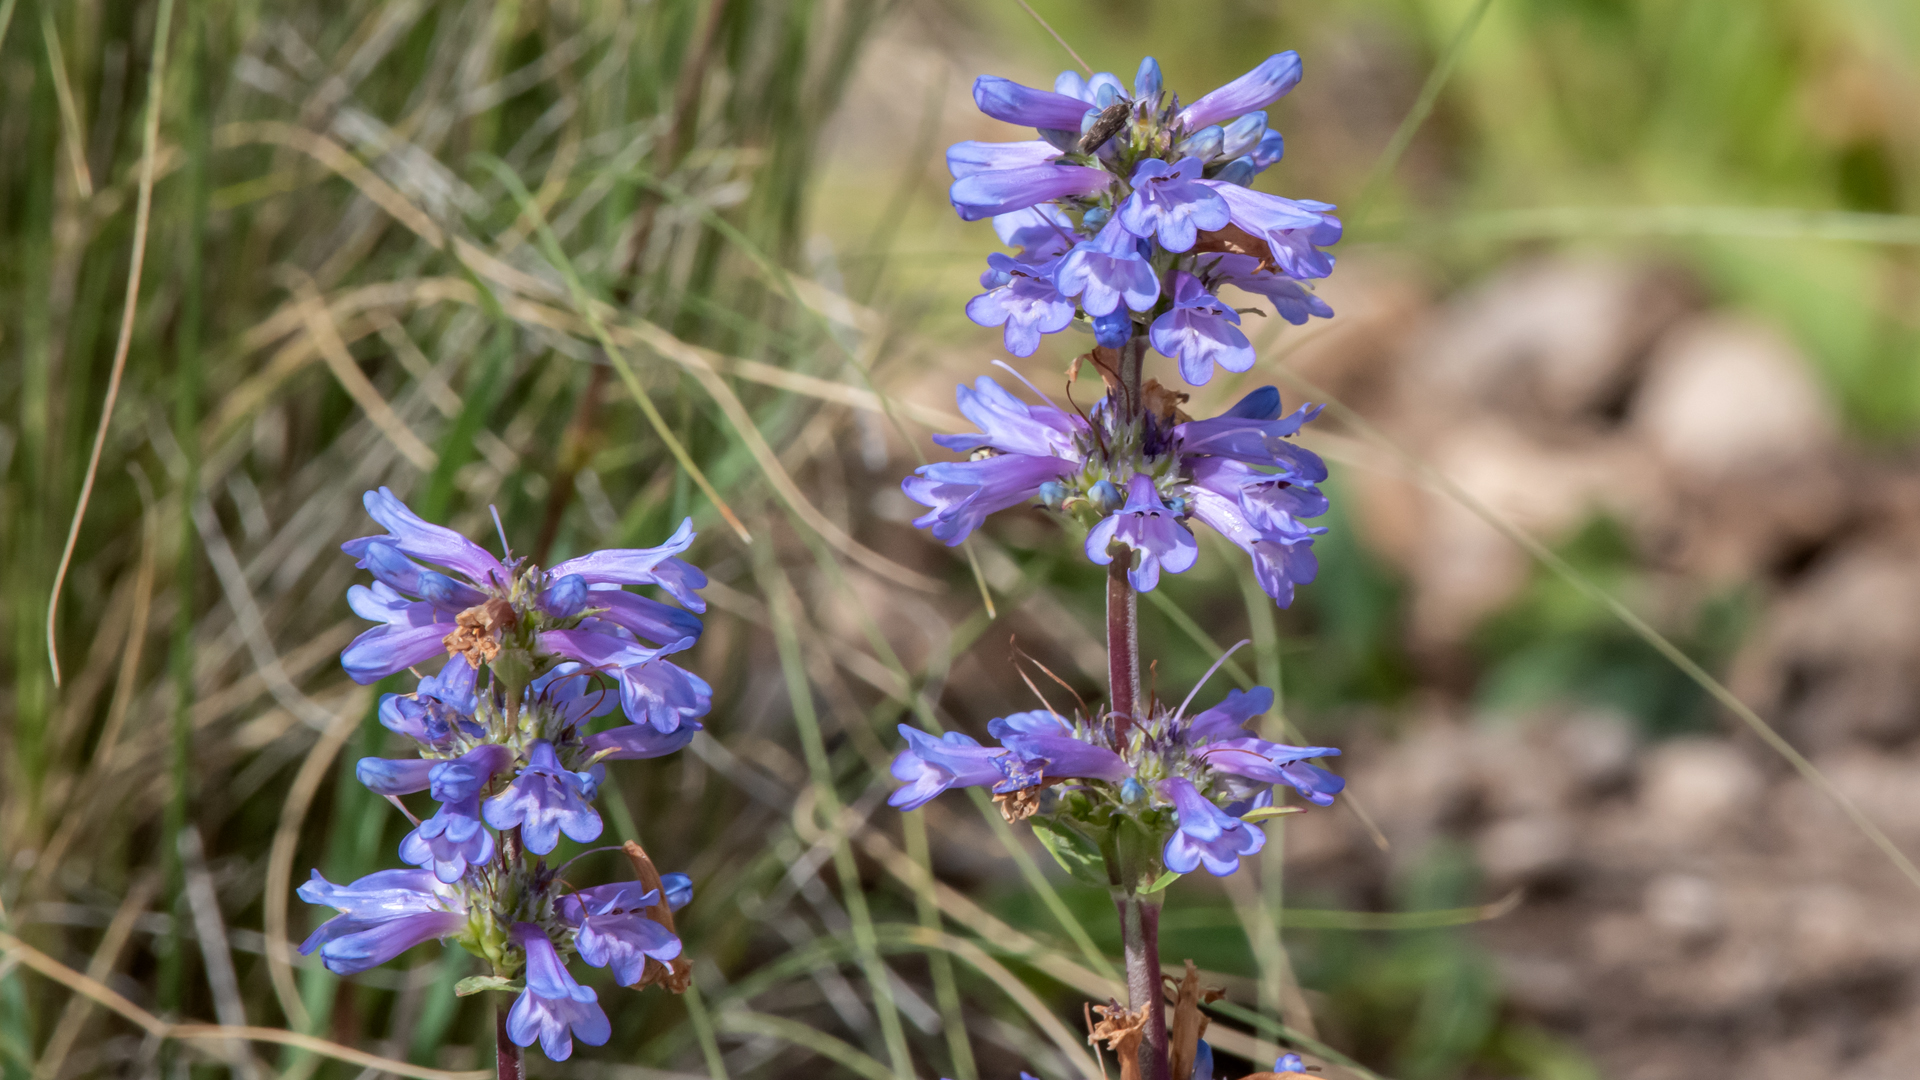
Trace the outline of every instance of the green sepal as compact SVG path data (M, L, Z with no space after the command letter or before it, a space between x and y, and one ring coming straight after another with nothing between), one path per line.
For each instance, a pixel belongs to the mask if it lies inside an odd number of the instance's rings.
M495 975L477 975L464 978L457 983L454 989L456 996L465 997L491 990L495 990L518 993L526 989L523 981L510 979Z
M1159 892L1184 875L1174 871L1166 870L1149 887L1140 891L1143 895Z
M1078 831L1064 824L1036 817L1028 820L1036 836L1058 863L1078 882L1104 887L1109 884L1105 861L1098 847Z

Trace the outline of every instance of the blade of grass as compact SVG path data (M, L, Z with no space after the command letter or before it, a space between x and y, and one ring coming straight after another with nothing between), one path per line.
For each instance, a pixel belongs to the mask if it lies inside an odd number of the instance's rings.
M498 159L483 158L482 162L509 191L520 204L524 213L533 216L543 252L563 277L579 314L586 319L607 358L663 443L744 544L752 545L752 535L700 469L658 411L621 350L614 343L584 287L548 224L517 175Z
M755 549L755 575L767 600L781 667L813 786L827 821L838 820L842 808L826 750L794 627L797 601L783 572L774 564L771 545L759 545ZM843 837L834 846L834 860L842 891L842 903L846 906L891 1063L896 1080L912 1080L911 1057L892 992L891 975L879 955L870 914L852 850Z
M1372 168L1355 202L1350 227L1357 231L1371 212L1381 190L1418 131L1431 113L1444 86L1491 4L1491 0L1478 0L1459 26L1424 83L1414 103L1393 134Z
M869 1080L895 1080L900 1074L843 1041L808 1025L783 1017L740 1009L722 1011L718 1017L720 1029L734 1033L772 1037L801 1048L835 1063Z
M56 688L62 681L56 636L59 599L93 490L132 341L150 220L168 44L172 20L173 0L160 0L156 19L147 93L147 109L143 131L133 241L123 312L102 409L81 488L50 593L46 626L48 658ZM52 26L50 13L45 26ZM58 63L58 55L49 58Z

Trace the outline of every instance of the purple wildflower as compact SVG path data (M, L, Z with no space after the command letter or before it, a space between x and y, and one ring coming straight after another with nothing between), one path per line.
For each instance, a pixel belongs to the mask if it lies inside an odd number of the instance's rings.
M563 899L558 906L560 915L577 928L575 947L583 961L594 967L611 968L618 985L633 986L641 980L648 958L664 964L682 954L682 943L672 931L645 915L643 910L660 902L660 892L646 889L637 882L625 882L584 889Z
M1186 252L1195 245L1198 230L1218 230L1229 224L1230 213L1226 201L1199 181L1204 163L1200 157L1190 156L1171 164L1156 158L1143 159L1136 167L1131 180L1134 192L1120 207L1115 218L1131 235L1144 239L1157 237L1160 247L1169 252Z
M989 722L989 732L1002 743L1025 768L1009 774L1009 783L1000 786L1008 790L1028 785L1039 779L1091 779L1117 782L1131 775L1132 771L1123 758L1112 749L1081 740L1062 718L1046 710L1037 710L1008 715ZM1002 761L1003 771L1015 761ZM1022 782L1030 774L1034 779Z
M973 95L979 110L989 116L1014 124L1048 130L1079 131L1085 114L1090 110L1088 100L1062 93L1037 90L997 76L980 76L975 81Z
M1331 805L1334 796L1345 787L1344 780L1331 772L1309 763L1309 759L1338 755L1340 750L1328 747L1298 747L1272 743L1253 737L1245 737L1214 742L1200 752L1209 766L1216 770L1267 784L1286 784L1317 805Z
M1239 78L1202 96L1177 114L1175 122L1179 130L1192 131L1265 108L1286 94L1299 82L1302 72L1300 57L1295 51L1288 51L1272 56Z
M1080 298L1081 306L1089 316L1104 316L1117 310L1122 304L1134 311L1146 311L1152 307L1160 295L1160 284L1152 266L1141 253L1139 240L1115 218L1107 223L1093 239L1080 242L1063 258L1055 273L1055 283L1062 295Z
M981 277L981 284L989 290L973 299L966 305L966 313L973 322L984 327L1004 326L1003 340L1008 351L1017 356L1030 356L1036 351L1042 336L1063 330L1074 320L1075 304L1060 295L1052 279L1058 260L1036 265L1023 264L1004 254L989 254L989 271Z
M974 221L1019 210L1057 199L1094 195L1107 189L1114 178L1103 170L1084 166L1050 163L1020 167L974 172L955 181L949 191L950 202L963 220Z
M513 1043L525 1047L538 1041L547 1057L554 1061L565 1061L571 1054L573 1037L591 1046L604 1045L612 1035L609 1022L592 989L580 985L571 977L544 931L534 924L523 922L513 924L512 936L526 954L526 989L520 994L508 1014L507 1033Z
M1245 735L1244 725L1252 719L1269 711L1273 707L1274 695L1270 688L1256 686L1251 691L1230 690L1224 700L1194 716L1185 729L1185 739L1188 744L1196 746L1210 740L1235 735Z
M895 757L891 767L891 775L907 784L889 796L889 805L902 810L915 810L949 788L979 786L997 783L1002 776L993 759L1006 754L1004 749L982 747L977 741L959 732L950 732L938 737L901 724L898 729L909 745Z
M479 797L494 776L512 768L513 753L505 747L486 743L455 759L435 762L429 774L431 796L440 804L435 814L407 835L400 844L399 857L412 865L431 869L438 879L449 884L460 880L470 866L483 865L493 859L496 843L481 818Z
M1160 782L1159 791L1175 805L1179 819L1178 828L1165 844L1161 858L1168 869L1181 874L1187 873L1204 864L1209 873L1218 877L1230 875L1238 868L1240 858L1259 852L1264 845L1265 832L1228 814L1203 796L1189 779L1174 777Z
M443 639L456 628L452 618L443 618L444 612L430 602L409 600L384 581L376 581L372 587L356 584L348 588L348 605L360 617L385 624L360 633L342 652L342 665L355 682L365 685L445 653Z
M1048 262L1066 253L1079 239L1069 218L1057 207L1046 203L1025 209L997 215L992 220L996 233L1003 242L1020 250L1018 261L1034 264Z
M1206 279L1213 285L1228 284L1244 291L1265 297L1284 320L1295 325L1303 325L1312 316L1331 318L1334 311L1302 283L1286 276L1259 269L1261 260L1245 255L1222 255L1208 261L1203 268Z
M1117 542L1139 553L1138 563L1128 571L1134 588L1142 592L1150 591L1156 586L1162 568L1171 573L1183 572L1195 564L1198 553L1198 543L1162 500L1151 479L1137 472L1128 482L1128 500L1124 507L1102 520L1091 529L1084 546L1088 558L1097 564L1106 565L1114 561L1109 546Z
M1229 371L1242 372L1251 368L1256 355L1248 339L1239 328L1240 316L1205 289L1197 278L1183 271L1175 271L1174 307L1156 319L1150 329L1150 339L1155 349L1163 355L1179 361L1183 378L1191 385L1203 385L1210 380L1215 364Z
M296 892L306 902L335 908L341 913L325 922L299 947L304 956L318 950L327 969L342 977L368 970L425 941L458 933L468 918L457 892L439 886L432 875L420 870L387 870L374 873L343 887L330 883L316 871Z
M980 173L1032 167L1049 164L1060 156L1061 152L1042 140L1005 143L973 141L963 141L948 147L947 158L950 174L957 180Z
M662 733L648 724L625 724L588 736L583 744L589 753L606 760L635 760L656 758L676 752L690 743L703 726L695 721L685 721L672 733Z
M1312 200L1294 200L1254 191L1238 185L1217 180L1196 181L1210 188L1227 202L1233 224L1267 241L1273 262L1285 276L1297 279L1324 278L1332 272L1333 259L1318 248L1336 243L1341 238L1342 226L1338 218L1331 215L1332 205Z
M704 680L661 658L692 646L694 640L688 637L656 649L645 648L632 639L631 631L609 621L589 619L573 630L557 630L541 633L536 640L543 650L576 660L590 668L604 670L619 683L622 707L632 722L649 724L663 733L670 733L689 720L705 715L711 707L711 688Z
M943 462L923 466L902 482L907 496L932 509L913 523L930 529L935 537L950 545L958 545L991 513L1020 504L1034 497L1043 484L1074 473L1083 461L1077 441L1087 422L1052 405L1030 406L1011 395L990 378L982 376L971 390L963 385L956 390L961 412L981 428L979 433L935 437L936 443L960 453L994 452L990 456L962 462Z
M502 831L519 826L525 848L538 855L553 851L561 832L582 844L598 838L603 828L600 817L588 803L597 787L598 779L589 772L571 772L562 767L551 742L536 739L528 748L528 760L507 790L486 800L483 813L487 823Z

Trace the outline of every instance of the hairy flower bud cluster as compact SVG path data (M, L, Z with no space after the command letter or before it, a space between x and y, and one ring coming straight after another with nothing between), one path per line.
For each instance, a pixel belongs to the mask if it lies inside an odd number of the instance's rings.
M1296 325L1333 312L1306 284L1331 273L1333 260L1321 249L1338 241L1342 227L1329 204L1255 192L1247 185L1282 157L1284 142L1263 111L1299 83L1299 55L1286 51L1185 107L1163 87L1156 60L1144 59L1130 90L1111 74L1062 73L1049 93L988 75L975 81L974 101L990 117L1038 129L1039 139L1012 143L961 142L949 149L950 201L963 220L992 219L997 233L1017 254L993 254L967 315L981 326L1003 327L1005 346L1017 356L1033 355L1043 336L1077 325L1109 348L1144 334L1156 352L1178 361L1183 378L1194 386L1208 382L1216 365L1234 373L1250 369L1255 353L1240 326L1242 312L1218 298L1223 285L1267 299L1279 316Z
M383 695L377 715L385 727L417 744L417 758L361 758L355 775L369 790L393 800L426 792L436 809L400 842L399 856L415 869L382 871L341 887L314 873L299 896L340 911L302 945L339 975L362 972L432 938L449 939L488 961L494 972L483 988L518 990L505 1030L516 1044L539 1044L553 1061L569 1057L573 1039L602 1046L612 1032L595 993L567 973L566 956L612 971L620 986L686 988L687 970L671 914L691 899L690 878L654 872L642 853L634 861L644 880L578 888L544 860L565 838L589 844L604 832L593 802L606 778L605 761L662 757L690 743L712 701L708 684L663 658L692 646L702 630L704 573L678 557L695 539L688 521L660 548L597 551L547 569L499 559L453 530L427 523L385 488L365 494L364 505L387 532L342 545L377 580L348 590L355 613L383 624L358 636L341 655L349 675L365 684L444 656L444 665L408 693ZM629 585L656 586L684 608L627 591ZM630 720L593 733L589 726L618 709Z
M1337 748L1281 745L1258 738L1244 726L1273 707L1272 691L1258 686L1251 691L1231 690L1223 701L1189 718L1182 707L1171 711L1157 703L1144 718L1128 723L1114 716L1068 718L1044 709L994 719L987 728L999 746L986 746L957 731L935 736L902 724L899 729L909 745L893 760L892 775L904 783L888 800L897 809L914 810L950 788L988 786L1009 821L1032 818L1037 832L1071 873L1099 865L1108 876L1120 871L1135 880L1102 879L1092 883L1134 888L1151 886L1163 870L1182 875L1203 866L1216 877L1234 873L1242 857L1259 852L1266 837L1254 823L1287 811L1274 806L1275 785L1289 786L1314 805L1329 806L1345 782L1310 761L1341 753ZM1126 852L1128 837L1148 839L1159 846L1147 852Z

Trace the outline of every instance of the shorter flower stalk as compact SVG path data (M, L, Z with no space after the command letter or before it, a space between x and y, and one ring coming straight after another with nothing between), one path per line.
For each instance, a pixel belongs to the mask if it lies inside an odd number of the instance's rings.
M389 531L343 545L376 580L349 590L354 610L383 624L359 636L342 655L352 677L366 683L444 656L443 666L409 693L384 695L378 712L383 725L417 745L417 758L362 758L355 774L368 789L396 800L424 793L436 806L401 842L399 856L413 869L385 870L340 887L315 874L298 894L339 911L301 946L337 974L354 975L437 937L486 959L492 974L464 982L457 992L506 991L497 1011L497 1071L502 1080L523 1080L524 1048L535 1044L554 1062L569 1058L575 1041L604 1046L612 1031L596 991L575 981L566 964L573 955L635 989L658 983L678 994L690 984L671 912L691 901L692 883L684 874L659 874L636 842L625 846L639 880L580 887L547 860L563 842L592 843L605 831L594 802L607 777L606 761L657 757L684 747L699 730L712 696L706 682L666 660L699 637L704 574L678 557L695 539L688 522L661 548L598 551L546 569L496 557L456 532L421 520L384 488L366 495L367 511ZM681 606L626 591L629 586L654 586ZM602 731L589 729L618 709L627 715Z

